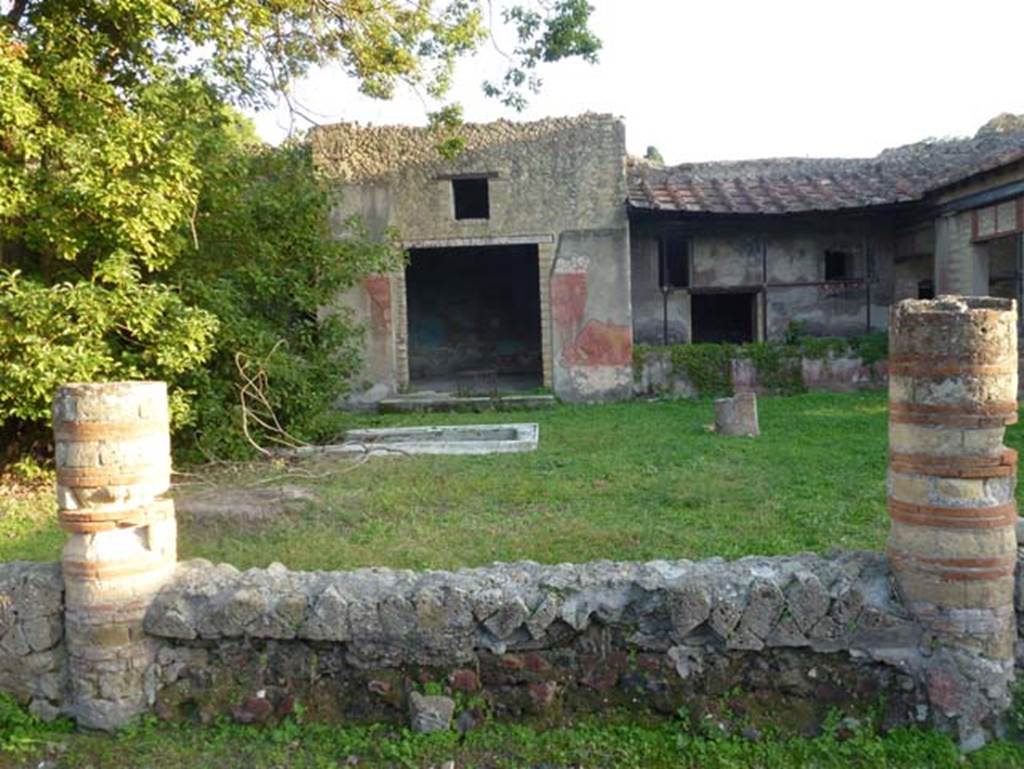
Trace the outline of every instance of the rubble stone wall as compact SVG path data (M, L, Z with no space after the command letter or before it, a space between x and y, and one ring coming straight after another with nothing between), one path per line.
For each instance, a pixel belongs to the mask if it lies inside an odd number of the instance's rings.
M32 712L45 717L54 717L65 701L64 669L66 657L64 644L63 587L60 565L56 563L11 562L0 564L0 691L11 694L30 707Z
M955 659L943 650L926 657L921 648L922 630L896 599L884 555L855 552L828 556L754 557L733 561L667 561L544 566L527 562L448 572L418 572L371 569L348 572L290 572L279 566L244 572L202 561L185 562L149 609L145 630L164 642L158 657L156 708L163 717L230 712L240 721L267 720L288 711L297 699L313 716L344 720L406 720L413 693L441 692L456 703L454 715L481 709L500 718L533 715L559 717L625 704L671 715L683 706L700 710L724 695L749 696L771 714L792 713L804 729L835 707L871 706L884 699L890 725L935 720L955 726L964 714L977 727L993 710L986 693L997 670L979 666L965 679ZM930 676L953 686L940 711L932 711L927 684Z

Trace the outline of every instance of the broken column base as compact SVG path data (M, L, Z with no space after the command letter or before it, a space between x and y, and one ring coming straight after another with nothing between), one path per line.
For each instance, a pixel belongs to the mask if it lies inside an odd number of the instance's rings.
M740 393L730 398L716 399L714 403L715 411L715 431L721 435L755 437L760 434L757 407L756 395L752 393Z

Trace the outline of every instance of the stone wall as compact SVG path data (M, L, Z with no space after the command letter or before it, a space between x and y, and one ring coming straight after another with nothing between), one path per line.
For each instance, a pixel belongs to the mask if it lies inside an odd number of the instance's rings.
M340 198L333 215L338 226L351 215L359 215L374 233L395 227L405 247L420 248L502 245L537 245L540 274L541 318L545 384L565 400L596 400L629 394L632 335L629 284L628 230L625 208L625 140L623 123L610 115L587 115L525 123L502 121L459 128L466 149L453 160L443 159L436 148L445 135L415 127L375 127L346 124L323 127L312 132L315 165L335 183ZM364 380L367 400L377 400L409 385L405 275L373 276L338 300L338 306L350 309L367 328ZM455 219L451 178L466 175L487 175L491 211L488 219Z
M684 706L695 715L720 713L723 706L756 722L808 732L834 707L853 713L884 703L885 724L934 723L975 742L980 729L995 727L1000 708L997 666L960 658L955 651L928 649L924 630L901 605L884 555L853 552L785 557L542 566L529 561L447 573L368 569L350 572L290 572L280 565L246 571L202 561L183 562L148 610L144 625L158 652L146 676L146 696L160 717L208 719L225 713L244 723L272 721L288 714L299 701L310 718L344 722L422 723L424 707L447 709L462 729L484 718L541 717L553 723L616 705L671 716ZM58 564L0 565L0 690L13 693L44 717L73 711L63 673L61 578Z
M823 557L808 555L780 558L543 566L533 563L506 564L451 573L378 570L295 574L279 566L245 572L200 561L181 564L175 581L162 591L146 616L146 631L164 641L159 660L157 711L167 718L228 712L240 720L268 720L300 701L312 718L407 721L414 692L439 692L457 702L454 717L476 710L498 717L540 715L557 719L618 704L673 715L682 705L702 710L724 695L749 699L774 717L806 729L833 707L864 708L885 697L887 722L893 725L940 719L953 723L964 713L989 709L981 670L975 688L961 687L942 713L929 711L926 672L946 671L951 663L940 654L925 658L920 651L921 631L893 595L886 559L880 554L850 553Z
M63 641L63 583L59 563L10 562L0 564L0 690L13 695L20 701L27 704L32 712L47 718L55 716L66 700L65 671L66 656Z

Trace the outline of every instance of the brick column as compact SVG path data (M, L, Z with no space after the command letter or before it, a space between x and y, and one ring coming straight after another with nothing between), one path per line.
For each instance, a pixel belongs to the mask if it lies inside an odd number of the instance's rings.
M148 708L156 646L144 635L141 622L153 596L173 572L176 558L176 531L173 502L162 498L169 486L170 450L166 385L157 381L66 385L59 389L53 407L58 501L61 526L70 533L62 557L66 610L65 627L72 714L81 726L107 730L123 724Z
M892 523L888 551L902 599L925 629L931 647L969 651L991 661L1012 661L1016 636L1013 602L1017 512L1014 494L1017 455L1003 445L1005 427L1017 419L1017 342L1015 301L1007 299L943 296L931 301L905 300L892 308L890 328L890 451L888 507Z

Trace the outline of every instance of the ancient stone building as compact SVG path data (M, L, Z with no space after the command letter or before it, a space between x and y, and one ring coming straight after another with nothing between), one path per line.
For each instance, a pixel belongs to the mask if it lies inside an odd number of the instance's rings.
M1020 295L1021 232L1024 222L1024 132L983 130L973 139L925 142L887 150L871 159L778 159L688 164L668 168L633 160L629 169L629 209L631 225L632 316L637 342L746 341L782 337L795 321L812 334L843 335L886 328L888 305L903 298L927 298L938 293L1016 297Z
M313 132L315 163L339 186L338 222L358 213L375 232L394 226L411 257L404 272L370 278L339 301L367 325L366 367L356 397L370 402L400 391L549 388L566 400L597 400L628 395L633 344L780 339L793 327L815 334L848 335L886 328L889 305L903 298L926 298L940 292L1020 298L1024 257L1024 132L1015 121L993 121L971 139L925 142L887 150L871 159L778 159L665 166L626 157L623 122L603 114L525 123L500 122L462 128L467 150L449 162L436 149L442 137L423 128L334 125Z
M405 272L370 278L341 301L367 323L366 374L370 399L409 388L452 390L477 387L514 388L550 387L567 400L626 396L631 382L632 329L630 312L628 226L626 211L625 140L623 123L609 116L587 115L576 118L464 126L466 150L449 162L437 152L438 136L425 129L402 127L366 127L344 124L317 130L312 137L316 164L338 181L342 198L336 217L360 214L373 231L395 226L410 256Z

